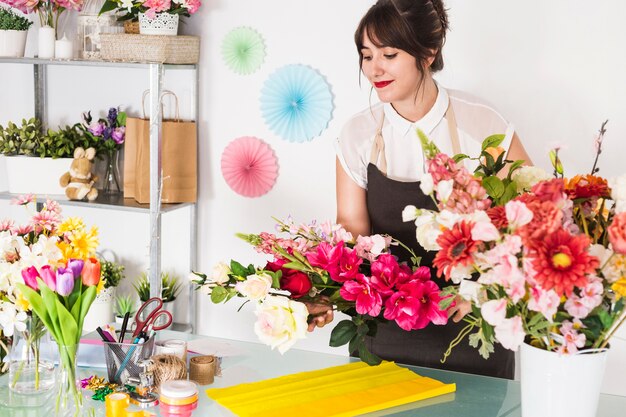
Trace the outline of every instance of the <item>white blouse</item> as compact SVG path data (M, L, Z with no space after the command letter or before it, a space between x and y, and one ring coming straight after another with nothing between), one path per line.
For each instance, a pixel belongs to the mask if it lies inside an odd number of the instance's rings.
M474 158L480 154L482 141L487 137L494 134L505 134L505 139L500 146L508 150L515 128L495 110L480 100L466 93L446 89L438 85L438 95L434 105L422 119L413 123L400 116L390 103L378 103L356 114L347 122L335 144L337 156L346 173L362 188L367 188L367 169L375 136L384 111L384 120L382 134L385 145L385 153L387 164L387 176L391 179L406 182L419 181L424 171L424 160L417 129L421 129L437 146L444 153L452 155L452 144L448 128L448 121L444 116L450 102L455 115L461 151ZM472 171L476 166L475 161L465 161L465 166Z

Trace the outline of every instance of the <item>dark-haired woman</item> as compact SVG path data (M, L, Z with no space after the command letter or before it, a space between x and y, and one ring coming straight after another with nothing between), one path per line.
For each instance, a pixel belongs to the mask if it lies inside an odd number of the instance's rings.
M377 233L386 233L413 247L422 260L422 265L430 266L435 252L426 252L416 242L413 222L403 223L401 213L406 205L434 209L431 199L420 191L419 182L424 170L423 154L416 130L421 129L444 152L451 155L456 153L479 154L482 140L491 134L506 134L501 146L508 150L508 159L529 159L511 125L493 108L472 96L456 91L447 90L433 79L432 74L443 68L442 50L448 25L447 15L441 0L378 0L362 19L354 36L362 71L381 101L353 116L344 127L337 142L337 221L356 236ZM485 360L465 341L454 349L444 365L440 361L449 344L464 325L461 319L469 310L469 304L461 300L450 310L451 320L447 326L431 325L421 331L405 332L393 322L380 325L377 336L368 340L368 348L382 358L403 363L513 379L514 374L514 354L497 346L489 360ZM322 326L333 318L328 312L317 317L312 326ZM406 261L408 254L398 251L395 255Z

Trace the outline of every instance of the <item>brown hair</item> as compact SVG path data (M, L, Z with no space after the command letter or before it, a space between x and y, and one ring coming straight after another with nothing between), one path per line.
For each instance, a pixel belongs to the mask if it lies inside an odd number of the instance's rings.
M441 51L445 41L445 37L448 26L448 18L442 0L378 0L367 12L361 20L355 34L355 42L359 55L359 68L361 68L363 60L362 48L365 34L376 47L386 46L401 49L414 57L419 71L423 73L426 60L432 56L432 51L436 51L434 60L430 67L432 73L441 70L444 65Z

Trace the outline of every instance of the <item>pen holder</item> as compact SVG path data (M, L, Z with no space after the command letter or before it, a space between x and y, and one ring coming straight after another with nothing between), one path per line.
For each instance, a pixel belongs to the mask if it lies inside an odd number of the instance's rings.
M138 365L138 362L151 357L154 349L155 337L152 337L142 344L124 343L104 342L105 356L106 361L108 378L110 383L125 385L130 377L139 378L139 375L142 371L142 367Z

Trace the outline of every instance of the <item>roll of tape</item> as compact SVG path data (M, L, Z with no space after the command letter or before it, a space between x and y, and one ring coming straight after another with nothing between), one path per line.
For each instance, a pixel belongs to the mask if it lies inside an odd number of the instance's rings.
M197 386L194 382L185 380L172 380L163 383L160 388L160 394L169 398L175 399L186 398L194 396L197 396L198 392Z
M194 395L190 397L182 398L171 398L161 394L160 399L161 403L170 405L174 406L175 405L188 405L198 401L198 395Z
M126 417L127 413L126 410L130 403L130 398L128 394L120 392L116 392L110 394L105 397L105 410L106 417Z
M189 378L201 385L207 385L213 383L216 369L216 357L212 355L208 355L206 356L198 356L190 358L189 371Z
M174 355L186 362L187 358L187 342L183 340L173 339L167 340L156 342L154 355Z

